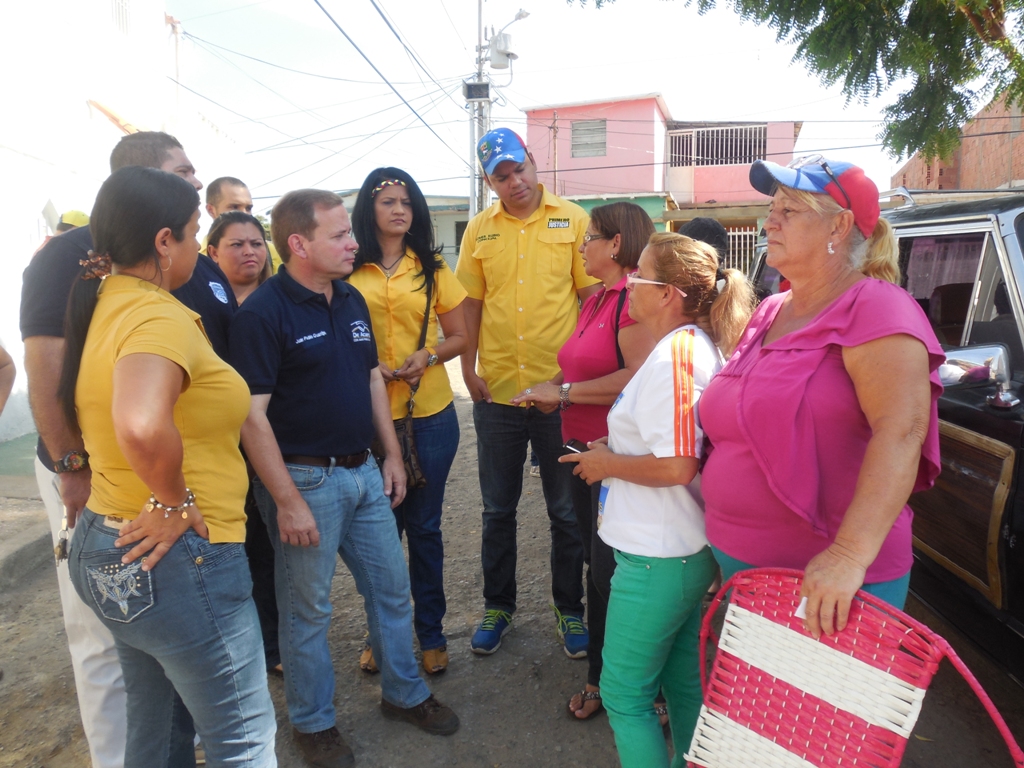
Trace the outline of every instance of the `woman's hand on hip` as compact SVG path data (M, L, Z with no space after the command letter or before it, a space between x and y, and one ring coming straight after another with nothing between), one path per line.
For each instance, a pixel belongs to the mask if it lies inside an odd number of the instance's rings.
M612 463L616 454L609 449L606 443L600 442L587 443L589 450L582 453L570 453L559 457L558 462L563 463L576 463L572 473L578 476L590 485L601 481L611 475Z
M867 568L834 543L808 562L800 595L807 598L805 626L815 639L820 638L822 632L829 636L846 628L853 598L864 582Z
M416 351L406 358L401 367L394 372L395 377L406 382L411 386L415 386L425 373L430 354L425 348Z
M124 526L115 542L115 546L120 547L138 543L122 558L122 563L127 564L145 556L145 561L142 567L143 572L152 570L164 555L188 528L194 528L197 534L205 539L209 539L209 532L199 508L195 505L190 506L183 512L171 512L165 517L163 511L157 508L147 511L148 503L136 518Z

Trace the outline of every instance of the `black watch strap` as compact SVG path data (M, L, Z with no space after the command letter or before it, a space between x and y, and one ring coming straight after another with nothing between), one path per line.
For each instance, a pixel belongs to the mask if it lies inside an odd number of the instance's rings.
M54 471L59 474L73 472L81 471L89 468L89 454L84 451L74 450L70 451L54 464Z

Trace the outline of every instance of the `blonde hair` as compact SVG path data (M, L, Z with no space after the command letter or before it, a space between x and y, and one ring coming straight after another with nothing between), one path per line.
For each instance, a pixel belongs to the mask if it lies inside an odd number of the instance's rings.
M887 281L898 285L901 281L898 260L898 246L892 227L886 219L880 216L870 238L865 238L860 229L853 225L848 238L850 263L852 267L870 277ZM846 210L829 195L813 193L782 186L788 196L805 204L814 211L823 216L834 216Z
M723 269L724 284L720 292L717 288L719 264L718 253L713 246L676 233L654 233L647 244L652 257L655 278L678 288L687 294L683 302L683 312L694 318L697 325L708 334L725 356L729 356L735 348L748 322L754 308L754 292L744 273L734 269Z

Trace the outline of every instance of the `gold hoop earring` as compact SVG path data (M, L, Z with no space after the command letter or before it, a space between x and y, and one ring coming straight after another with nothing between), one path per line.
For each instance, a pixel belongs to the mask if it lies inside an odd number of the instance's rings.
M160 266L161 272L165 272L169 271L172 265L172 259L168 254L168 264L167 268L164 268L161 264ZM158 259L158 263L159 265L159 261Z

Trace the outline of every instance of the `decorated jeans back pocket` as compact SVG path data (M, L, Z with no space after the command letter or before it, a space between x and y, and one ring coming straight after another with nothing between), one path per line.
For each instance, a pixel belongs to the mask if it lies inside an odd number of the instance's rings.
M108 620L121 623L130 623L153 605L152 572L141 571L142 559L126 565L120 562L122 553L114 549L83 556L86 579L91 595L100 613Z

